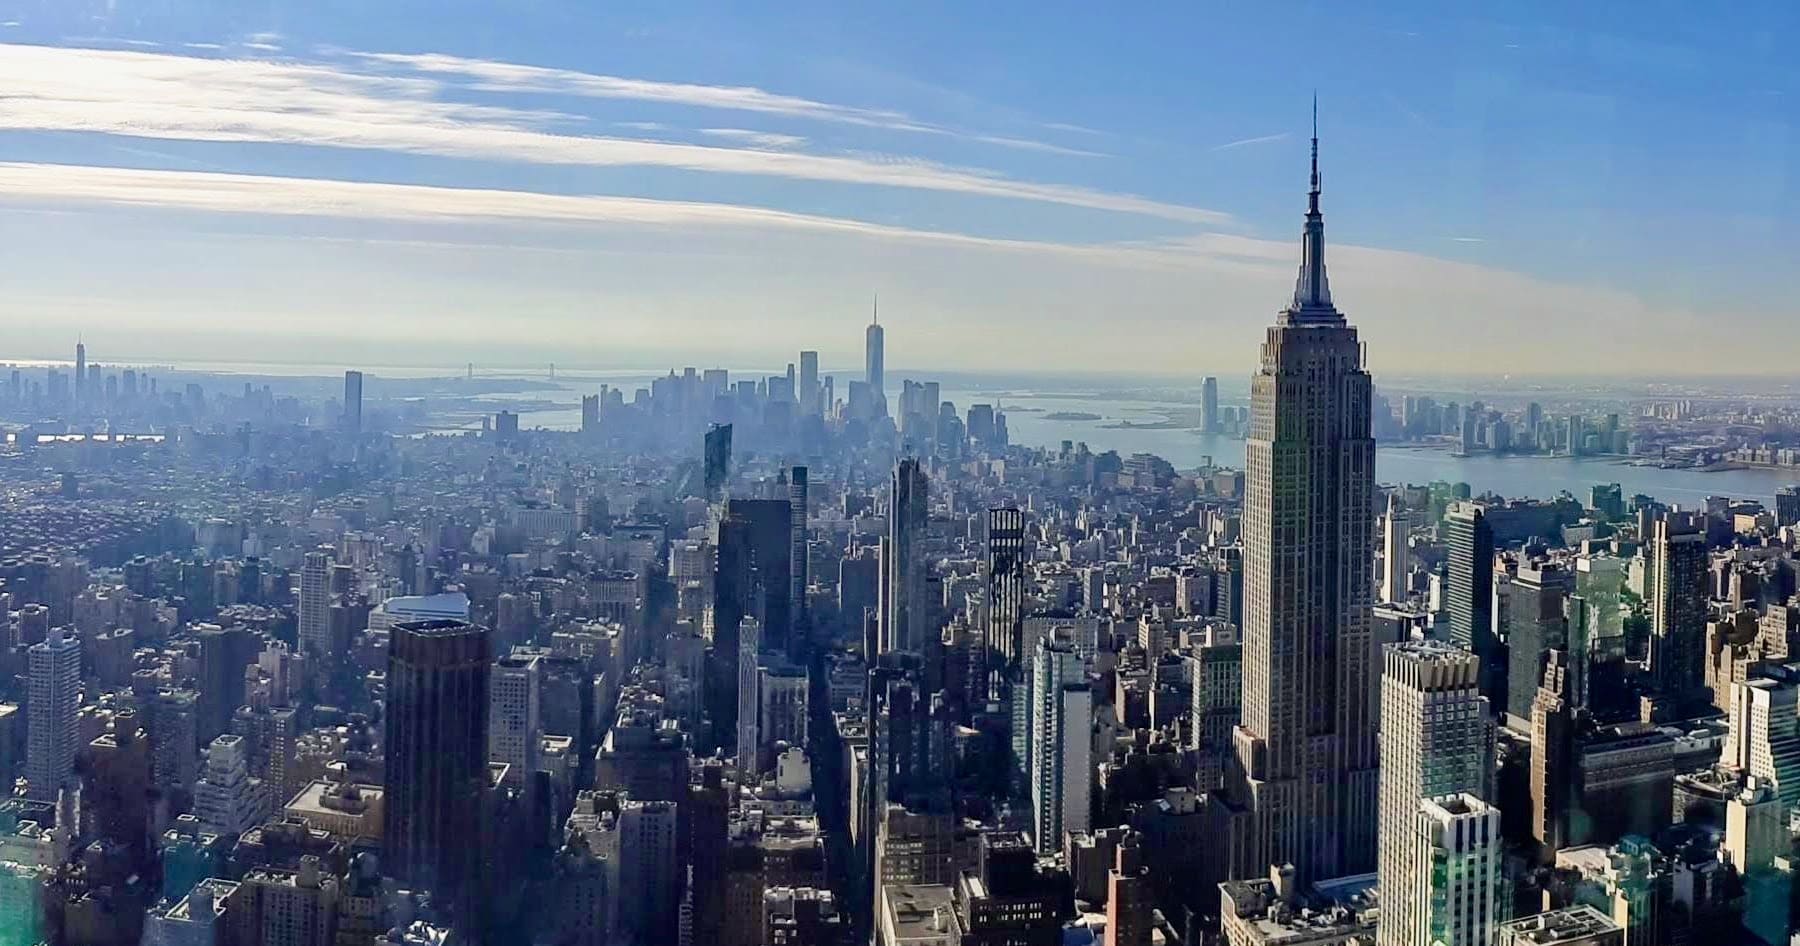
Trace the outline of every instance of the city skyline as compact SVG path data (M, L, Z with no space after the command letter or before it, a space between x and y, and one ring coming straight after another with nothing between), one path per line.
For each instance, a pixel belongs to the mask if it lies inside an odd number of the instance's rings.
M1780 15L1751 27L1562 11L1517 25L1401 5L1368 11L884 11L799 4L748 18L727 7L587 10L566 0L491 11L468 0L367 9L293 0L113 0L52 12L1 0L0 239L21 285L0 300L0 946L1797 946L1800 929L1800 390L1741 371L1720 386L1693 381L1744 346L1696 344L1703 328L1784 361L1786 240L1733 244L1786 223L1794 159L1776 142L1734 177L1684 139L1708 127L1781 137L1754 102L1792 85ZM1567 383L1453 381L1510 358L1586 371ZM1309 130L1255 132L1312 85ZM137 345L168 345L201 371L147 363ZM1722 231L1663 229L1703 205ZM1762 302L1757 326L1726 318L1735 299ZM56 297L53 318L8 318ZM587 358L659 368L582 370Z
M1230 91L1172 99L1133 97L1124 72L1094 69L1086 92L974 34L945 42L1017 67L1044 90L924 56L878 51L893 22L817 22L749 23L729 13L574 16L557 3L533 14L568 30L559 40L474 41L486 15L463 9L428 28L379 16L363 24L285 4L225 18L185 4L152 12L126 6L91 18L0 6L10 100L0 201L12 221L0 241L22 265L0 348L15 357L62 357L74 325L136 355L253 361L276 338L283 356L323 362L346 337L404 352L407 361L654 363L680 351L761 360L818 338L824 362L852 364L866 298L888 294L897 363L981 368L995 349L1052 370L1122 365L1162 374L1227 374L1285 273L1291 219L1278 190L1302 143L1305 95L1319 88L1338 181L1354 194L1338 212L1341 259L1380 373L1423 363L1446 372L1708 373L1730 364L1694 357L1684 340L1715 325L1754 331L1782 320L1769 235L1793 209L1791 127L1780 111L1659 93L1678 83L1689 60L1728 68L1772 97L1790 82L1751 43L1769 25L1706 24L1678 44L1573 13L1533 29L1418 10L1316 14L1303 30L1364 40L1406 67L1329 56L1252 90L1228 82L1287 37L1258 13L1171 20L1205 55L1176 57L1163 41L1087 20L1102 68L1127 61L1164 87ZM1745 143L1740 166L1722 177L1685 149L1663 149L1672 131ZM1024 19L1020 45L1076 53L1070 29ZM1619 52L1586 58L1563 51L1556 37L1575 37ZM760 39L795 51L778 69L752 53ZM1459 60L1412 54L1440 38ZM838 44L827 54L804 46L828 34ZM1567 345L1538 344L1554 328Z

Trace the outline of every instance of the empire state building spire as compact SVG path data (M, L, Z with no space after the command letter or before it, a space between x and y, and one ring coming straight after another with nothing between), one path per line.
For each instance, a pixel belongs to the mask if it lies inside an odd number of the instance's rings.
M1251 379L1251 423L1245 446L1245 495L1242 518L1243 593L1241 711L1217 801L1234 878L1264 877L1291 864L1297 890L1319 879L1362 873L1376 868L1379 777L1374 693L1379 677L1371 620L1373 592L1375 447L1371 432L1372 379L1363 366L1358 333L1334 307L1326 285L1316 146L1300 273L1294 299L1264 336L1258 372Z
M1302 257L1293 301L1283 320L1292 323L1312 323L1325 322L1341 324L1343 319L1332 304L1325 261L1324 226L1320 207L1321 179L1318 161L1317 104L1315 97L1313 112L1313 128L1309 201L1303 235Z

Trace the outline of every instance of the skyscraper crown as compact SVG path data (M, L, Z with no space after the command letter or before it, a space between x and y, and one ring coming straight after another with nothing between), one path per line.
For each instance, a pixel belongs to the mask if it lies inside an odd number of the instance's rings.
M1314 99L1309 204L1303 233L1302 256L1293 301L1282 317L1285 323L1341 323L1344 319L1332 303L1325 261L1324 227L1320 208L1321 178L1318 159L1317 105Z

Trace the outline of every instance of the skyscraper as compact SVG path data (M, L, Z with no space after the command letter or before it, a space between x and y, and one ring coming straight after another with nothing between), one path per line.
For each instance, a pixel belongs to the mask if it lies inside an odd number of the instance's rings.
M1531 808L1529 823L1531 836L1538 846L1538 863L1550 864L1569 838L1575 776L1575 714L1568 698L1569 666L1565 653L1553 651L1546 656L1539 689L1534 701L1531 718L1530 768L1528 786Z
M744 617L738 626L736 745L738 770L741 777L753 783L761 774L759 764L761 743L758 684L759 680L759 659L761 647L761 625L754 617Z
M1371 689L1375 680L1370 634L1374 445L1371 433L1371 384L1356 331L1333 305L1327 283L1316 135L1302 258L1294 298L1266 334L1259 371L1252 381L1251 429L1246 451L1243 719L1234 736L1235 757L1227 795L1243 815L1233 819L1237 877L1260 875L1272 865L1293 864L1298 884L1370 869L1375 859L1377 760Z
M1023 514L1018 508L1002 508L988 509L986 553L984 569L986 599L984 652L988 663L985 684L988 698L996 699L1005 693L1006 683L1019 670L1023 611L1024 565Z
M1389 494L1387 507L1383 522L1383 570L1381 599L1385 603L1404 603L1408 597L1407 581L1410 568L1409 540L1410 532L1410 518L1400 505L1397 491Z
M343 428L352 435L360 434L362 429L363 373L355 370L346 370L344 378L343 411Z
M1500 812L1473 794L1465 793L1422 800L1408 831L1409 841L1419 849L1418 869L1407 879L1407 886L1398 890L1384 887L1377 942L1412 946L1489 946L1504 907L1500 897L1511 889L1502 885L1500 870L1504 854ZM1404 915L1409 925L1396 930L1387 920L1390 905L1397 899L1412 908Z
M1694 513L1668 512L1655 521L1650 552L1654 562L1652 586L1647 589L1651 614L1649 668L1664 699L1678 702L1691 698L1704 684L1703 644L1708 611L1707 583L1709 560L1703 527Z
M866 328L865 380L881 414L885 414L884 339L884 331L878 321L878 300L873 311L871 324Z
M302 652L308 655L331 655L330 638L330 620L331 600L330 589L331 557L326 552L309 552L305 556L300 575L300 586L297 613L297 636Z
M489 645L487 629L456 620L403 622L392 627L388 653L385 733L386 769L382 867L403 885L433 891L440 903L467 904L475 889L481 854L478 844L482 798L487 782Z
M867 709L869 721L869 764L866 823L871 828L879 822L882 810L889 804L905 804L933 794L943 771L932 765L927 708L918 693L922 685L922 663L918 655L903 653L881 653L872 662L867 681Z
M86 351L84 342L78 341L75 351L74 385L72 391L74 399L77 403L82 402L87 379L86 364Z
M632 937L629 941L645 943L673 943L677 910L677 875L679 867L678 806L672 802L628 799L621 802L618 818L619 846L619 928Z
M823 404L819 373L818 352L813 350L800 351L798 391L802 416L818 416L827 406Z
M707 431L704 438L703 469L705 496L708 502L716 502L724 498L724 490L729 477L732 439L732 424L714 424Z
M598 433L600 425L600 395L583 395L581 399L581 433L591 436Z
M541 767L541 754L542 656L534 653L516 653L500 657L490 672L488 729L487 735L488 760L508 766L503 785L523 793L532 781L531 775Z
M148 701L146 718L154 784L167 795L178 797L189 790L199 776L199 695L195 690L181 687L160 687Z
M1439 641L1410 641L1386 647L1381 688L1380 846L1377 870L1384 899L1377 939L1378 946L1428 946L1433 941L1421 935L1431 925L1430 834L1419 829L1421 803L1437 796L1465 794L1488 797L1494 730L1487 701L1479 692L1479 660L1469 652Z
M78 737L77 713L80 702L80 640L72 628L56 628L44 640L28 648L28 749L25 769L28 782L28 797L33 801L54 802L64 782L74 774Z
M1505 675L1499 665L1492 617L1494 552L1493 532L1481 506L1470 503L1461 503L1452 508L1446 516L1447 529L1444 608L1449 626L1449 639L1453 643L1476 654L1482 661L1482 691L1490 700L1504 700L1505 695L1500 684Z
M707 702L720 733L735 733L739 695L739 625L747 616L758 619L760 648L786 653L791 623L788 607L790 590L791 500L787 498L775 500L729 499L718 525L715 562L713 618L714 626L709 673L711 693Z
M810 624L806 619L806 591L809 578L808 529L809 475L807 466L793 466L789 473L789 521L790 531L788 611L794 630L788 636L789 655L796 658L805 646L805 633Z
M1800 718L1795 710L1800 704L1800 686L1768 679L1732 683L1734 692L1728 717L1728 735L1720 762L1744 775L1774 786L1780 801L1780 811L1790 811L1800 800Z
M920 651L924 647L929 607L925 592L925 569L923 546L928 519L928 480L917 459L908 457L898 461L893 475L889 515L889 534L881 543L880 647L882 651Z
M1217 378L1213 376L1208 376L1203 379L1202 392L1201 421L1201 429L1203 433L1218 433L1219 429Z
M1521 564L1512 580L1506 615L1508 651L1507 694L1505 709L1508 727L1523 732L1529 730L1529 721L1542 677L1545 653L1556 649L1570 654L1570 629L1564 606L1574 587L1573 573L1554 562L1537 564ZM1582 666L1581 662L1570 660L1572 671Z
M1045 641L1034 656L1031 691L1030 794L1034 842L1041 855L1061 851L1066 831L1088 831L1092 777L1092 738L1089 731L1093 709L1092 693L1086 675L1084 662L1071 644Z
M1775 495L1776 519L1779 526L1800 525L1800 485L1791 485L1778 488Z
M247 626L224 628L210 624L202 624L195 629L200 645L200 681L198 735L200 742L207 743L229 729L233 715L245 702L245 669L257 662L264 640Z

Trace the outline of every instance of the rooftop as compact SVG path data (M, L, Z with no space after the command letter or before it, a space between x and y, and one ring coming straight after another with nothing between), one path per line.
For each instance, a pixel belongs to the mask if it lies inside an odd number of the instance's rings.
M1501 923L1496 929L1496 942L1510 946L1551 946L1555 944L1585 942L1588 938L1619 930L1616 923L1594 907L1585 904L1519 918Z
M913 939L960 935L960 922L956 914L953 888L943 885L889 885L882 889L887 923L893 934L893 942L903 943Z

